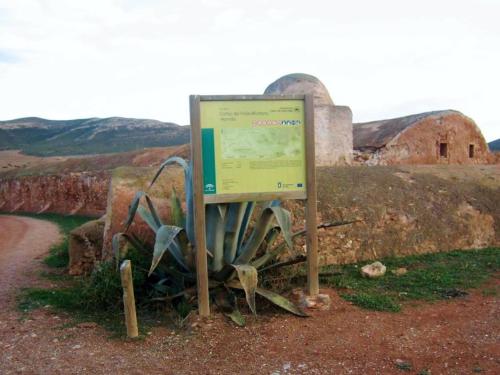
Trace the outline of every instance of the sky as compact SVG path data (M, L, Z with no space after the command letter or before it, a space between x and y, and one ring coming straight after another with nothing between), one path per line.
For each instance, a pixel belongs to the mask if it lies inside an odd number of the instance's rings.
M154 119L185 124L189 122L189 94L261 94L270 83L286 74L300 72L316 76L326 85L335 104L351 106L355 122L376 120L441 109L456 109L474 119L489 142L500 137L499 101L500 78L500 0L364 0L192 0L188 1L174 0L0 0L0 120L31 116L58 119L119 116Z

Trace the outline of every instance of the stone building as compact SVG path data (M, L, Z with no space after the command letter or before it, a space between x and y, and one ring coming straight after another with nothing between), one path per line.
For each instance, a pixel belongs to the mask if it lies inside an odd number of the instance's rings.
M270 95L287 95L312 94L314 99L315 138L316 158L316 165L321 166L342 165L351 164L352 160L353 143L352 132L352 112L349 107L334 105L329 93L325 86L315 77L310 75L297 73L283 76L268 86L263 94Z
M353 133L354 155L356 161L371 165L424 164L482 164L492 161L488 147L480 130L473 120L457 111L448 110L423 113L393 119L353 124Z

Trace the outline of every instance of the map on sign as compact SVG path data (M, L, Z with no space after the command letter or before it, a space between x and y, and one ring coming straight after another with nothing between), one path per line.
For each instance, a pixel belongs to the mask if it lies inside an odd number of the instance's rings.
M202 151L204 182L204 194L230 194L296 192L305 192L305 132L304 100L236 100L200 101L200 118L202 142Z
M300 156L302 151L303 134L303 129L299 127L289 128L280 127L282 128L263 128L241 129L235 128L225 129L221 129L221 141L222 157L225 159L277 159L283 157L291 158Z

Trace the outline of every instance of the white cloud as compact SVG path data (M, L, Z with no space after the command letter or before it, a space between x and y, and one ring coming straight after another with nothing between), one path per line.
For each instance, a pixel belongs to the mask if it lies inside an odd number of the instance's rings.
M488 140L500 137L496 112L500 76L497 72L500 61L500 25L496 19L500 9L500 3L494 0L462 1L451 0L410 2L393 0L365 1L273 0L237 1L233 0L173 1L93 0L79 1L49 0L0 0L0 119L34 115L52 118L67 118L116 115L153 118L185 124L188 120L188 95L194 93L261 93L270 82L287 73L304 72L318 76L328 86L335 103L352 106L356 122L398 116L426 110L453 108L463 112L476 120Z

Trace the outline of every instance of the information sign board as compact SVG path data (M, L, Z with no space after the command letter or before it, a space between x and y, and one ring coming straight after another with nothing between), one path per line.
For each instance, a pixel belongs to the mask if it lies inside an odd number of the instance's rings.
M200 101L200 117L205 201L235 200L244 195L250 194L295 192L292 197L306 199L305 121L304 100L213 100L215 101ZM219 199L211 196L222 196Z

